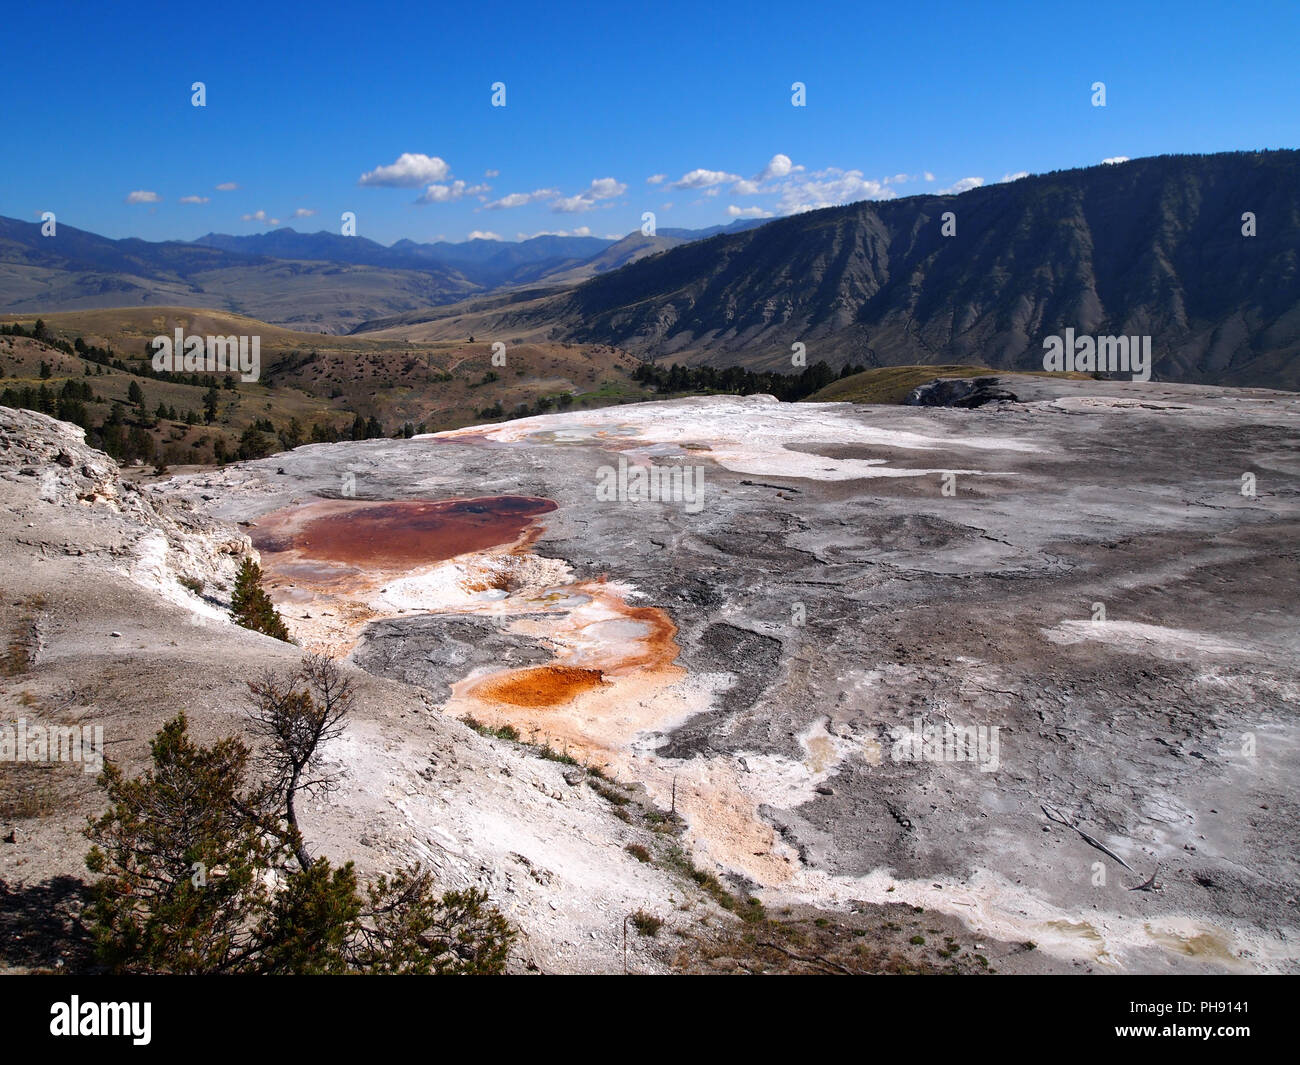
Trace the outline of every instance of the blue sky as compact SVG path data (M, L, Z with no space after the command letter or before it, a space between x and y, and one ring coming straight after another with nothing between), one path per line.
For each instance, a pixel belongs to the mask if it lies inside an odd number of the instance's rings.
M380 241L463 239L478 231L512 239L547 231L621 236L640 227L642 211L655 211L658 225L695 228L844 202L988 184L1012 176L1154 154L1300 146L1300 2L975 3L913 1L905 4L683 3L628 5L480 3L453 10L407 3L278 5L230 0L219 4L53 2L9 7L0 104L9 143L0 180L0 214L30 220L51 209L61 223L115 237L188 240L207 232L256 233L278 225L338 231L342 211L356 212L358 234ZM194 81L206 84L207 107L190 106ZM492 83L506 83L506 107L491 107ZM805 82L807 106L791 106L791 85ZM1106 83L1106 108L1090 104L1095 81Z

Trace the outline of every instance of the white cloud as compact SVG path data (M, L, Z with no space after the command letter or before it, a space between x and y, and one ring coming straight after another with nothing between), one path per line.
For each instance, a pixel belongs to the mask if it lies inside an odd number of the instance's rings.
M613 178L593 179L590 188L590 195L596 199L613 198L626 191L627 186Z
M1021 171L1017 172L1004 174L1004 175L999 183L1004 183L1013 182L1029 176L1028 171Z
M1109 157L1102 160L1102 165L1112 165L1122 163L1129 161L1129 157L1123 156L1117 156L1115 157Z
M893 199L897 194L882 182L864 178L860 170L847 171L833 167L811 172L805 177L787 180L781 187L777 208L783 214L794 214L869 199Z
M493 169L489 169L484 172L484 178L492 179L499 177L499 170Z
M560 198L551 204L552 210L557 213L580 213L593 209L595 205L593 201L582 196Z
M731 194L738 196L756 195L766 190L761 187L764 183L786 178L794 173L804 171L804 166L794 164L789 156L777 152L769 161L763 169L751 179L736 179L732 185Z
M417 153L404 153L392 164L379 167L362 175L357 183L364 186L395 187L416 187L426 183L443 181L450 173L449 165L440 158Z
M789 175L794 170L803 168L801 167L796 168L789 156L777 152L770 160L763 170L754 178L754 182L760 182Z
M865 200L883 200L896 198L898 194L890 185L922 180L920 176L899 173L876 180L866 178L861 171L832 167L810 172L783 153L775 153L759 172L748 178L724 171L701 169L689 171L670 184L673 188L699 190L705 198L716 196L724 185L730 185L731 196L775 196L775 202L766 206L729 206L726 211L731 218L767 218L780 214L787 215ZM932 173L924 172L925 181L935 181Z
M959 194L985 185L983 177L973 176L960 179L951 186L947 188L938 190L938 195Z
M649 184L655 185L662 184L666 179L668 175L660 173L651 176L645 180Z
M626 191L627 186L613 178L601 178L592 180L588 189L574 196L560 198L551 203L551 209L557 213L579 213L595 209L598 200L614 198Z
M182 204L192 204L196 205L209 203L211 198L195 195L181 197L178 202Z
M685 174L678 180L672 183L673 187L683 189L705 188L729 182L734 182L742 180L739 175L724 172L701 169L695 169Z
M544 199L548 199L559 195L559 189L539 189L528 193L512 193L490 202L484 204L484 209L509 209L523 206Z
M214 187L218 191L232 191L237 190L240 186L234 182L224 182Z
M317 213L315 209L299 208L294 210L293 218L305 218L313 216Z
M471 186L459 179L449 184L430 184L422 195L414 202L419 204L452 202L468 196L478 196L490 191L490 186L483 184Z
M255 221L270 226L279 226L279 219L268 216L264 210L260 209L255 212L243 215L242 220L246 222Z
M498 234L491 231L486 231L474 230L469 233L466 240L491 240L498 241L504 239Z
M134 190L127 195L125 202L129 204L155 203L160 202L160 197L156 192L148 190Z
M517 233L517 239L522 241L543 236L571 237L584 237L593 235L589 226L581 226L570 230L545 230L536 232L532 234L526 234L522 232Z
M924 172L924 180L931 183L936 180L935 175L931 172Z

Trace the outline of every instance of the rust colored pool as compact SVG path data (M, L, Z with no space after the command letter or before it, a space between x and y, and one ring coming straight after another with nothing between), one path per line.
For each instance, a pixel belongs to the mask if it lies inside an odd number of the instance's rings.
M479 698L498 701L522 707L553 706L568 702L581 693L602 686L604 676L600 670L556 665L546 665L518 670L486 680L475 688L475 693Z
M463 554L514 542L538 515L557 509L553 501L539 497L496 496L468 499L377 502L331 500L295 508L264 517L252 537L255 548L264 552L296 551L301 557L362 566L398 569L442 561Z

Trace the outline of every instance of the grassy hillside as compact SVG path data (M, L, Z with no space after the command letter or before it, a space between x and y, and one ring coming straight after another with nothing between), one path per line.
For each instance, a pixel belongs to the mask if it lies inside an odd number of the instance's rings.
M913 389L941 377L971 378L989 375L1008 376L1023 375L981 366L955 365L912 365L871 369L840 379L821 389L808 398L808 402L851 402L869 404L900 404ZM1076 373L1048 375L1041 372L1026 375L1087 379L1089 375Z
M73 418L95 433L111 418L133 442L122 457L179 464L204 464L261 450L263 454L301 443L351 437L357 417L368 423L367 435L439 430L548 410L602 406L647 398L654 393L630 376L638 360L606 345L507 344L504 366L493 365L492 343L465 340L428 344L299 333L223 311L144 307L68 312L42 316L47 342L27 336L0 336L0 393L10 389L10 402L58 413L58 401L84 404L84 415ZM261 336L261 376L257 381L164 379L151 375L148 341L180 326L186 333ZM0 323L34 331L37 315L0 316Z

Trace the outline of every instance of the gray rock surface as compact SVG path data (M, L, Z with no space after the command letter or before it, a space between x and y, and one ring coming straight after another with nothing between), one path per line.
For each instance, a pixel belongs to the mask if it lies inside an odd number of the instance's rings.
M996 400L975 409L778 404L765 397L696 399L535 418L440 437L316 446L146 489L149 499L222 521L253 521L285 505L338 496L342 477L352 474L358 499L430 499L519 493L556 500L531 553L564 562L573 583L610 579L637 605L663 609L676 625L678 682L627 702L629 715L670 695L681 711L611 737L609 719L571 715L661 807L671 781L697 861L776 905L810 903L829 908L899 901L956 916L988 941L1036 941L1041 965L1135 971L1218 969L1293 972L1297 967L1297 700L1300 696L1300 396L1253 390L1016 378L1017 401ZM351 662L384 676L396 708L366 727L395 739L351 753L356 783L324 817L337 844L369 817L394 854L410 843L470 879L512 851L548 867L568 884L567 943L594 928L580 914L632 905L629 877L660 874L594 858L585 847L619 848L628 837L604 809L580 823L565 800L533 808L500 775L528 764L544 795L576 795L555 766L517 761L435 712L457 713L466 680L547 662L560 637L504 625L490 602L379 615L360 632ZM599 501L595 485L618 458L703 467L705 504ZM996 759L936 760L900 741L915 728L998 729ZM542 850L508 844L504 821L444 789L451 779L480 789L485 778ZM438 786L421 781L408 734L416 719L439 766ZM214 661L190 686L232 687ZM594 960L535 945L558 969ZM103 620L130 644L142 628L115 614ZM78 655L113 655L82 638ZM546 936L524 906L536 945Z

